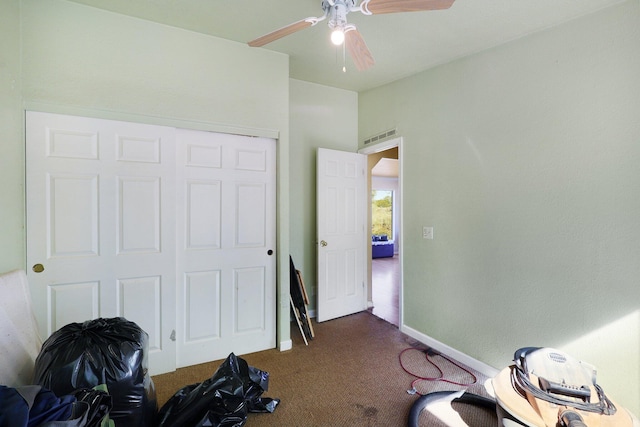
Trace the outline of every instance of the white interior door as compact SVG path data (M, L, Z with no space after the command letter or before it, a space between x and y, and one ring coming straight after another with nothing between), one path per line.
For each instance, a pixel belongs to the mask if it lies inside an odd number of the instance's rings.
M231 352L243 354L275 347L275 258L275 140L199 131L178 130L178 205L185 207L179 210L178 247L178 367L224 358Z
M317 155L317 206L318 276L317 321L324 321L366 310L365 270L366 266L365 250L366 176L365 171L366 155L319 148Z
M35 313L43 339L64 325L96 318L121 316L138 324L149 336L149 364L152 374L175 369L175 343L169 339L175 324L175 131L171 128L33 112L28 112L26 119L27 250L28 276Z

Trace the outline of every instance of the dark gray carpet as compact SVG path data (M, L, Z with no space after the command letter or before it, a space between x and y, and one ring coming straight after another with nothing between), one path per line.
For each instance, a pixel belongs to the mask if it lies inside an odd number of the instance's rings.
M419 396L407 393L415 377L407 373L405 369L422 377L439 377L439 371L427 362L424 352L410 351L403 353L403 369L399 357L402 351L411 347L426 348L402 333L394 326L366 312L314 325L316 337L305 347L296 325L292 325L293 350L285 351L271 350L240 356L251 365L270 374L269 390L262 397L281 398L281 403L273 413L249 415L246 426L318 426L406 426L410 409ZM217 361L180 369L175 372L153 377L160 406L181 387L210 378L222 361ZM496 427L497 421L494 412L454 403L454 407L469 427ZM487 396L484 386L486 378L476 373L478 378L476 384L466 387L442 381L419 381L414 387L422 393L445 390L462 390ZM473 382L473 377L441 356L434 355L431 360L443 371L442 378L461 383ZM449 426L425 410L420 417L420 426Z

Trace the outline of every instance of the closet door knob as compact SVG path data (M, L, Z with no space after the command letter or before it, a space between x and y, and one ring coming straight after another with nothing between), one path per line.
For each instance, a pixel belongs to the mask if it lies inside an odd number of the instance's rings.
M32 270L36 273L40 273L44 271L44 266L42 264L38 263L38 264L33 265Z
M328 244L325 240L321 240L320 244L321 244L322 247L326 247Z

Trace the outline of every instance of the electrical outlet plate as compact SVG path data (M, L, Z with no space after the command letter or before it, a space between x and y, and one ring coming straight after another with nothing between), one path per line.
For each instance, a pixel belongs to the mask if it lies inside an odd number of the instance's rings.
M433 227L429 227L425 226L423 228L423 238L432 240L433 238Z

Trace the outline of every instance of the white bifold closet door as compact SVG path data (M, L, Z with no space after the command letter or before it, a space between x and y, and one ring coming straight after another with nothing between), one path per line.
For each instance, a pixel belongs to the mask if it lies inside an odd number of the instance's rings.
M27 111L26 122L27 272L37 321L43 339L66 324L101 317L121 316L135 322L149 334L149 368L153 375L191 364L222 358L232 351L240 354L275 347L275 255L267 254L275 245L275 140L245 137L143 124Z

